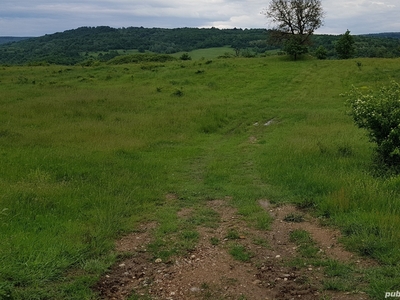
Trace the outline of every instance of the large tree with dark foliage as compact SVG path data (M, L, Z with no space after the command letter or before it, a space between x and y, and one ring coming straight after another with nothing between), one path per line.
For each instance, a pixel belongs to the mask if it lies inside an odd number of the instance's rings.
M310 43L310 37L315 31L317 29L322 26L324 14L320 0L272 0L267 8L262 12L275 26L272 30L271 36L272 42L283 44L285 50L296 59L300 55L308 51L307 45Z

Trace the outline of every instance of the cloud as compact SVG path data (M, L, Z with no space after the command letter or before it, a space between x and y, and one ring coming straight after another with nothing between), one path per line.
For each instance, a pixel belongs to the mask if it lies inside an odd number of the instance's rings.
M148 0L79 0L51 0L2 0L2 8L0 12L0 35L35 36L76 28L82 26L98 26L125 27L136 26L169 28L186 27L251 28L269 28L268 20L260 12L268 6L269 0ZM324 26L319 29L316 33L342 33L349 29L353 34L389 31L398 31L399 25L400 6L397 0L322 0L322 5L326 14Z

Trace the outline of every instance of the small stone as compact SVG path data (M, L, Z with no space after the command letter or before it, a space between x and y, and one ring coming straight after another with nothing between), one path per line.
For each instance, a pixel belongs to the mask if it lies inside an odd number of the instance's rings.
M252 282L255 286L256 285L261 284L261 280L257 280L259 279L255 280Z
M314 270L313 269L309 267L308 270L310 271Z
M280 255L276 255L275 258L280 258L281 256Z
M196 257L195 255L191 255L190 259L194 260Z
M125 263L123 263L118 266L120 267L125 267Z
M162 261L162 259L161 258L157 258L155 261L155 263L161 263Z

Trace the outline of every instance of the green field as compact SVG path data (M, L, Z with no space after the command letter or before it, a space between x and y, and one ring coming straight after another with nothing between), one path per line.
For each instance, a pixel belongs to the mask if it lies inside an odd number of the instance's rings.
M335 61L304 60L294 62L282 57L271 56L266 58L199 60L87 67L44 66L38 67L0 67L0 299L97 299L90 288L115 260L114 240L134 230L140 222L157 220L159 235L181 230L175 212L182 207L200 207L204 201L228 197L250 224L268 230L269 217L258 205L258 199L268 199L275 203L290 202L309 208L327 225L340 227L344 235L343 242L348 249L377 260L381 265L366 272L369 284L364 290L374 299L381 299L384 292L400 290L400 176L375 177L372 164L373 144L369 143L364 131L357 128L346 113L345 99L340 95L349 91L352 85L363 89L376 88L393 80L400 81L400 59L366 59ZM163 245L161 240L155 250L167 257L185 249ZM177 200L166 201L166 194L177 194ZM203 52L194 58L207 56Z
M235 53L234 50L230 47L216 47L214 48L198 49L189 52L189 56L194 60L208 59L212 59L221 56L232 55L232 57ZM186 52L179 52L171 55L175 57L179 58Z

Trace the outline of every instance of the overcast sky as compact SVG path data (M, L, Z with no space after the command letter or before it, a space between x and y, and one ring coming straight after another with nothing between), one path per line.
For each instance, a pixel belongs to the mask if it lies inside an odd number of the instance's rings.
M1 0L0 17L0 36L38 36L59 32L84 26L109 26L117 28L134 26L170 28L189 27L245 28L268 28L272 26L261 12L264 8L268 7L269 0L135 0ZM342 34L348 29L354 34L389 32L400 32L400 0L322 0L322 4L325 13L324 24L316 33L323 34Z

